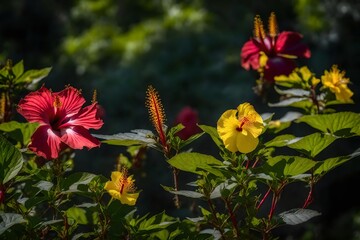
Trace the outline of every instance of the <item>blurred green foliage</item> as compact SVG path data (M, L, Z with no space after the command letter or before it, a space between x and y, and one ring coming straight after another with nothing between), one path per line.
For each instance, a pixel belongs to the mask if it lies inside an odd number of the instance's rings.
M18 0L16 1L1 1L0 6L0 59L2 63L9 58L16 62L24 58L25 67L37 69L52 66L52 72L42 83L58 92L66 83L81 88L87 99L91 97L93 89L97 90L99 104L103 106L105 113L104 119L105 125L98 133L110 134L127 131L137 128L152 129L144 104L146 87L151 84L157 89L163 102L167 118L167 125L172 125L176 115L184 106L191 106L199 111L200 123L214 125L224 109L233 108L243 101L253 102L259 112L274 112L281 115L284 109L269 109L252 90L257 76L240 68L240 48L252 36L253 18L257 14L267 17L272 10L277 14L280 30L294 30L302 33L312 52L312 58L303 62L312 71L320 75L333 64L338 64L340 68L346 70L348 76L353 83L350 87L354 92L354 102L359 102L359 92L360 60L360 37L357 33L360 20L360 7L357 0L332 1L328 0L286 0L268 2L247 0L243 1L230 0L226 1L202 0L189 1L159 0L76 0L66 1L44 0ZM139 170L142 179L137 182L154 186L153 193L144 192L144 196L152 195L142 201L144 207L156 211L157 198L172 198L161 190L160 183L171 181L166 164L158 161L156 154L149 153L143 168ZM108 175L114 167L116 157L121 153L120 149L107 146L103 146L88 153L78 152L75 167L83 170L96 171ZM336 203L324 198L319 211L325 212L324 216L332 217L331 210ZM359 164L353 163L348 172L342 174L357 174L360 170ZM344 142L343 147L333 151L347 151L346 145L354 143ZM205 139L203 144L198 145L200 151L207 151ZM346 107L351 110L359 109L357 105ZM322 226L331 226L331 222L324 222ZM332 185L331 181L325 184Z

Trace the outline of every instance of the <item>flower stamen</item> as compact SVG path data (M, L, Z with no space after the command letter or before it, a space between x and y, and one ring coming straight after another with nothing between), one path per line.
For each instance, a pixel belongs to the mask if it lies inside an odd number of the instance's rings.
M268 23L268 26L269 36L273 38L277 36L278 32L278 27L275 13L273 12L271 12Z
M256 15L254 19L254 37L259 40L261 40L265 39L266 36L265 31L263 25L263 23L260 16L258 15Z
M55 96L55 101L54 99L53 106L56 108L60 108L62 105L62 103L59 96Z

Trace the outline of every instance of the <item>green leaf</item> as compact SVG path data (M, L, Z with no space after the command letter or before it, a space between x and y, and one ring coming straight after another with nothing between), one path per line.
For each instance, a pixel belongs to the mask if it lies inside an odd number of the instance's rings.
M302 122L306 123L312 127L321 131L325 133L330 133L336 136L341 137L350 137L355 135L360 136L360 114L352 112L339 112L337 113L328 114L320 115L305 115L300 118L295 122Z
M298 97L306 97L310 96L310 91L305 90L301 89L293 89L295 88L283 90L279 88L275 87L276 92L280 94L281 95L293 96Z
M223 176L223 174L217 169L212 166L223 166L222 162L218 160L212 156L198 153L181 153L176 155L172 158L168 160L168 163L172 166L178 169L183 171L190 172L201 175L205 175L209 172L217 176Z
M97 175L90 173L82 172L79 172L75 173L66 178L63 183L63 187L64 193L77 192L88 192L87 189L88 189L87 186ZM87 187L80 188L85 185Z
M7 122L0 124L0 131L7 132L11 138L17 141L18 142L22 143L23 146L25 146L30 142L31 138L32 135L38 126L40 124L36 123L20 123L16 121L9 121L11 122Z
M24 71L24 67L23 60L20 61L13 66L12 69L11 69L16 78L17 78L21 75L22 75Z
M93 134L93 136L100 139L105 139L101 142L111 145L127 146L140 145L145 145L151 147L153 147L156 143L154 134L151 131L142 129L135 129L137 130L133 130L129 133L120 133L112 135L105 135Z
M292 97L294 98L289 98L281 101L277 103L269 103L268 105L271 107L281 107L290 106L294 106L294 104L297 104L298 107L303 108L305 106L307 106L307 104L298 104L301 103L307 103L308 101L308 99L303 97Z
M219 136L216 128L211 126L203 125L199 125L199 126L205 133L209 134L212 139L217 146L220 147L220 146L224 144L223 143Z
M68 219L69 223L75 222L78 224L88 224L88 221L86 215L86 210L81 208L76 207L72 207L67 210L66 211L66 215Z
M23 164L23 159L22 155L18 149L14 147L11 143L7 141L4 137L0 136L0 150L1 148L0 157L0 182L2 178L2 183L6 183L7 182L16 176L21 169Z
M290 134L284 134L286 135L282 135L278 136L271 140L265 143L265 146L268 147L283 147L287 145L292 140L296 138L296 137Z
M292 148L304 153L313 158L318 154L324 149L330 145L333 141L337 139L336 137L328 134L318 133L314 133L298 139L298 140L292 143L288 144L288 147Z
M309 220L314 217L321 215L322 214L318 212L313 210L308 209L304 209L300 208L302 209L293 209L279 214L280 218L287 224L291 225L295 225L303 223Z
M211 193L210 196L211 199L220 198L221 196L221 192L225 190L229 190L235 188L237 185L237 183L229 183L229 181L227 181L222 183L221 183L217 186L215 188Z
M341 157L336 157L327 159L323 161L319 161L317 164L317 167L314 172L314 175L323 175L325 174L336 167L346 162L352 158L349 156L339 156Z
M163 212L148 218L150 219L144 219L140 222L138 231L142 234L147 234L151 232L158 231L156 230L167 228L168 226L173 224L176 223L176 220L168 216Z
M19 77L17 75L17 79L15 81L16 84L23 83L28 83L35 84L42 80L43 78L47 77L50 72L52 68L50 67L46 67L48 68L39 69L35 69L26 71L26 72Z
M175 190L171 187L163 186L162 184L163 189L171 193L178 195L180 195L191 198L200 198L204 196L204 195L198 192L185 190L181 190L177 191Z
M2 218L2 222L0 222L0 235L4 233L6 230L13 226L13 225L27 222L23 217L22 215L14 213L8 213L0 212L0 217Z
M268 170L265 166L265 169L276 174L279 177L293 177L305 173L316 165L316 162L312 160L306 158L295 156L277 156L268 160L267 163L270 167Z

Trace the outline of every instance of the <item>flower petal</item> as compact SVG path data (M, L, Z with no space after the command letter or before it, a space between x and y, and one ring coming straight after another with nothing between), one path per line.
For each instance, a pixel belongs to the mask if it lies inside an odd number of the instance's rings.
M131 206L135 205L137 199L139 195L139 193L124 193L126 194L122 194L122 197L121 195L120 200L122 204L126 204Z
M49 123L49 119L55 114L53 104L54 99L51 92L45 87L41 87L38 91L32 92L28 94L25 98L21 99L18 105L17 111L23 116L24 116L26 120L30 122Z
M107 181L105 184L104 189L108 191L112 190L117 191L119 191L120 187L119 189L118 183L117 185L116 182L112 181Z
M259 54L261 50L260 49L254 42L256 40L248 40L243 46L241 50L241 66L247 70L250 70L250 67L255 70L257 70L259 67Z
M86 147L89 149L100 146L100 142L89 133L88 130L80 126L74 126L74 127L63 129L61 129L61 141L68 145L70 147L74 149L83 149L81 148Z
M122 195L120 194L119 190L114 190L110 189L109 191L108 189L109 194L114 198L120 200L121 200Z
M284 31L279 34L276 43L275 49L277 53L285 54L293 56L306 58L310 58L311 54L310 50L306 44L302 42L302 35L296 32Z
M257 146L259 142L259 139L254 137L250 134L246 135L242 134L237 134L236 139L236 146L238 151L242 153L248 153L254 151Z
M28 148L39 156L43 157L47 159L53 159L57 158L59 153L62 149L64 146L61 142L61 140L59 134L55 132L51 129L49 125L44 125L39 127L38 127L36 131L34 133L31 138L31 142Z
M60 128L64 128L72 126L81 126L86 129L91 129L89 128L97 129L101 128L103 124L103 121L99 118L97 113L98 109L96 103L94 103L82 109L81 109L79 113L73 116L64 124L60 126Z
M72 87L66 87L65 89L59 92L55 93L60 99L61 105L59 110L63 115L63 117L70 117L78 113L85 102L85 100L82 96L80 91Z

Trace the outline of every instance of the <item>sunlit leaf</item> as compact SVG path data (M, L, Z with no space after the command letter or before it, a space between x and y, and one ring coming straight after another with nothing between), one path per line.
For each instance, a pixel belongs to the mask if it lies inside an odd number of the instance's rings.
M288 145L288 147L298 150L306 154L311 157L314 157L327 147L337 138L333 136L328 134L318 133L314 133L301 138L297 141Z
M0 212L0 217L2 218L2 222L0 222L0 235L2 234L8 229L13 226L13 225L27 222L23 217L21 214L12 213L8 213Z
M7 122L0 124L0 131L2 131L7 132L10 137L15 140L21 143L25 146L30 142L31 138L32 135L38 126L40 124L36 123L20 123L16 121L9 121L11 122Z
M75 222L78 224L87 224L88 222L86 215L86 210L81 208L76 207L72 207L67 210L66 211L66 215L70 223Z
M17 84L22 83L28 83L35 84L42 80L43 78L47 77L51 70L51 66L47 68L40 69L36 70L36 69L26 71L26 72L16 79L15 83Z
M216 128L211 126L203 125L199 125L199 126L205 133L209 134L212 139L217 146L219 147L223 144L219 136Z
M172 158L168 160L168 163L172 166L178 169L183 171L195 173L196 174L205 175L209 172L217 176L222 176L223 174L217 169L212 166L221 166L222 164L223 163L212 156L198 153L181 153L176 155Z
M296 138L296 137L290 134L284 134L286 135L282 135L278 136L271 140L265 143L265 146L268 147L282 147L288 145L290 141Z
M306 123L312 127L317 129L325 133L330 133L336 136L341 137L350 137L355 135L360 136L360 114L352 112L340 112L336 113L319 115L305 115L300 118L295 122L302 122Z
M21 75L22 75L24 71L24 67L23 60L20 60L19 62L14 65L11 69L16 78L17 78Z
M183 196L191 198L199 198L203 197L203 194L202 194L198 192L185 190L182 190L178 191L169 191L174 194Z
M294 98L289 98L281 101L277 103L269 103L268 105L271 107L279 107L292 106L296 103L300 106L304 105L304 107L308 105L308 99L303 97L292 97ZM301 105L298 104L301 103L305 103Z
M314 210L306 209L293 209L279 214L280 218L287 224L291 225L295 225L303 223L309 220L314 217L321 215L322 214Z
M315 170L313 174L316 175L323 175L325 174L336 167L346 162L352 158L349 156L342 156L340 157L336 157L327 159L323 161L319 161L317 164L317 168Z
M268 160L267 163L269 167L269 169L266 167L267 170L274 173L279 177L293 177L305 173L316 165L316 162L312 160L306 158L295 156L277 156Z
M97 175L90 173L82 172L78 172L69 176L64 180L63 185L63 189L65 193L76 192L80 192L84 191L87 192L87 187L83 188L80 187L86 185L87 186Z
M107 135L93 134L93 136L100 139L105 139L101 142L111 145L130 146L137 145L154 146L156 143L154 134L151 131L142 129L137 129L127 133L120 133L112 135Z
M211 192L210 197L212 199L218 198L221 197L221 192L225 189L232 189L238 185L235 183L229 183L229 181L225 181L227 182L224 182L215 187L215 189Z
M282 95L289 95L297 97L306 97L310 96L310 91L305 90L301 89L289 89L283 90L279 88L275 87L276 92Z

